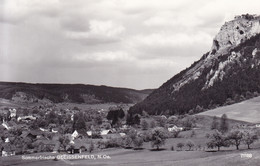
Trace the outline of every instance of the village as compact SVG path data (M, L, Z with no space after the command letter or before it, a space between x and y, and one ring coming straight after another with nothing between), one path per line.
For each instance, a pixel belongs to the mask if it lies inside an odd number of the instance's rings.
M220 119L203 117L191 115L168 116L162 115L152 116L144 112L141 115L128 113L126 108L119 106L113 106L106 110L102 109L93 109L83 110L75 106L68 109L60 108L53 104L51 105L41 105L25 108L10 108L6 107L1 109L0 116L1 120L0 133L0 138L1 156L5 157L9 156L39 153L42 152L70 154L85 153L91 153L101 151L108 148L120 148L136 150L149 149L153 149L158 150L162 147L169 150L176 150L180 151L185 150L201 150L205 151L222 147L224 148L234 144L231 143L227 146L224 144L219 145L214 142L219 140L212 140L214 135L219 134L216 125L221 122ZM259 133L259 124L251 124L229 121L229 128L241 130L254 131L250 136L250 141L247 148L257 141Z
M75 153L81 153L85 151L90 152L99 147L99 149L122 145L122 139L126 142L124 146L131 146L131 141L126 139L128 134L144 135L150 126L155 127L160 123L160 125L165 126L166 116L157 117L157 121L151 121L140 120L141 116L137 115L130 117L125 116L126 111L119 107L114 107L107 110L94 110L82 111L78 108L68 109L58 109L53 106L46 107L38 106L29 109L9 108L7 107L1 110L0 117L2 122L0 127L1 133L1 137L0 141L1 147L1 155L6 156L35 153L40 152L51 152L56 153L60 152ZM169 132L178 132L184 130L184 128L172 125L167 127ZM137 146L141 146L142 142Z

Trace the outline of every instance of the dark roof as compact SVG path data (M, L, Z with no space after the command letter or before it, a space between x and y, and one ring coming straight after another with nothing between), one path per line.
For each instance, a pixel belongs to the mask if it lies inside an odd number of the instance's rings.
M3 150L7 152L10 152L15 151L15 146L10 144L11 143L5 143L3 146Z
M35 136L42 135L43 135L43 132L42 131L34 130L32 131L23 131L21 135L20 136L24 138L28 136L29 135Z

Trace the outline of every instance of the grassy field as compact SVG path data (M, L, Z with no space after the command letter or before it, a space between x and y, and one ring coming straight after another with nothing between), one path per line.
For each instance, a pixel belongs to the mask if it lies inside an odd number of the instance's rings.
M255 98L231 105L227 106L220 107L215 109L200 113L197 115L204 115L221 117L224 113L228 116L228 118L242 121L254 123L260 123L260 97L255 97Z
M232 166L239 166L246 165L255 166L259 165L260 161L260 153L259 149L246 150L236 151L235 150L229 151L214 152L196 151L175 151L165 150L161 151L139 150L135 151L131 149L109 149L97 153L93 153L94 156L97 157L97 155L105 155L110 157L110 159L103 159L105 158L95 160L91 159L67 160L61 159L57 161L51 160L22 160L22 156L17 156L1 158L1 165L6 166L18 165L21 166L42 166L49 165L56 166L60 165L64 166L68 165L87 166L119 166L123 165L128 166L167 166L189 166L193 165L208 166L221 166L225 165ZM240 154L252 154L252 158L242 158ZM57 154L44 153L42 154L33 154L36 155L55 155ZM89 155L87 152L85 155Z

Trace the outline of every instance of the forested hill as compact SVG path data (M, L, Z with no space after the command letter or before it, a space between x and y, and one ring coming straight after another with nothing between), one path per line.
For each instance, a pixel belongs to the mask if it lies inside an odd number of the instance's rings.
M57 103L62 102L85 103L89 103L93 104L98 103L111 103L109 102L118 103L136 103L142 101L148 94L153 91L148 89L146 90L137 90L124 88L120 88L104 86L100 86L79 84L34 84L26 83L4 82L0 82L0 98L18 100L29 101L48 100Z

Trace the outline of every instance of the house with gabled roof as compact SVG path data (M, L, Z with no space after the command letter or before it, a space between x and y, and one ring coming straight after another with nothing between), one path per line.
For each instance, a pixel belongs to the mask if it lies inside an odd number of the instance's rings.
M15 155L15 146L13 145L9 142L8 142L4 144L2 150L2 156L4 157L8 156L12 156Z

